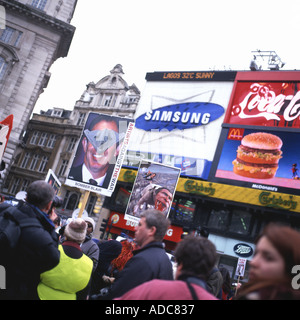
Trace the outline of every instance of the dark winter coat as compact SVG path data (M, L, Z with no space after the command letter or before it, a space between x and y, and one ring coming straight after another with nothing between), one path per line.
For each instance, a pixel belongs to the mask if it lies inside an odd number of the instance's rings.
M152 242L140 249L133 252L133 256L127 263L112 286L110 292L104 299L112 299L120 296L135 287L143 283L154 279L171 280L173 279L172 265L165 251L161 242Z
M15 250L11 265L6 268L6 290L2 290L1 295L4 295L3 299L15 299L19 300L24 299L29 300L38 299L37 292L37 286L40 280L40 274L55 267L59 263L60 255L58 248L58 237L55 231L54 227L44 214L37 208L26 203L23 204L17 208L29 217L37 220L41 227L33 226L22 229L19 241L16 249ZM4 210L7 206L7 204L0 204L0 212Z

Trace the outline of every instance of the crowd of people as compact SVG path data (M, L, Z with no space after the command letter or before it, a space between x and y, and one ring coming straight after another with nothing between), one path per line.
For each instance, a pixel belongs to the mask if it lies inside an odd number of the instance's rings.
M158 210L152 209L144 211L135 230L135 242L125 240L121 242L114 240L95 241L92 236L96 224L91 217L72 219L65 225L57 227L58 219L52 204L54 197L53 188L44 181L35 181L28 187L26 200L19 203L14 209L17 217L25 217L30 223L22 226L16 246L7 255L7 260L2 258L1 263L5 263L6 279L6 290L0 290L0 299L19 300L180 300L270 300L284 299L295 300L300 299L300 291L291 286L295 274L291 273L294 266L300 265L300 233L290 227L273 224L267 225L257 240L254 256L250 262L249 282L241 286L238 290L232 291L230 275L226 268L217 268L217 254L215 245L205 236L186 235L178 244L174 253L177 265L174 276L172 264L164 248L163 238L171 222ZM6 212L10 205L3 202L0 206L0 215Z

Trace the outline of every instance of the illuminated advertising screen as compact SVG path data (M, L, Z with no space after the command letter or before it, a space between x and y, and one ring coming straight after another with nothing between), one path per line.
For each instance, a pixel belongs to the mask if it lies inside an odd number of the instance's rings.
M229 128L223 129L214 162L211 170L209 179L212 181L263 190L296 194L300 194L300 147L299 132L266 130L265 128L254 129L242 128Z
M247 81L245 82L237 82L232 100L228 110L231 110L227 114L224 122L232 124L258 126L263 126L287 128L300 128L300 110L299 106L300 100L300 82L290 82L286 81L276 82L267 81L261 82Z
M183 175L191 176L203 179L207 179L215 152L222 125L234 83L236 72L202 72L156 72L147 74L147 82L135 114L135 129L132 135L128 148L132 162L143 154L145 159L180 168Z

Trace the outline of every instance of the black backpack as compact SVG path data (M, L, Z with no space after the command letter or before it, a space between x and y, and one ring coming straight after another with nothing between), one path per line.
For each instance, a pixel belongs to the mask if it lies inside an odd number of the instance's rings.
M3 208L3 204L0 208L2 207L2 211L0 211L0 265L5 266L8 264L10 259L11 259L18 244L21 233L21 229L24 228L33 226L38 227L42 227L38 220L34 218L28 217L28 215L22 212L16 207L8 205L6 208Z

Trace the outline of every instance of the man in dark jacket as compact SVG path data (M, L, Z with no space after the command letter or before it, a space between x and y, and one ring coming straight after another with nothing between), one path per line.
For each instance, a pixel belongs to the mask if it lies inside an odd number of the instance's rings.
M138 225L135 231L135 240L140 247L141 248L133 252L133 256L127 263L112 286L110 292L103 299L112 299L120 296L135 287L147 281L154 279L172 280L173 278L172 265L164 249L162 241L170 224L169 220L165 218L164 214L157 210L151 209L143 212Z
M1 299L20 300L24 299L29 300L38 299L37 290L37 286L40 280L40 274L54 267L59 263L60 255L58 248L58 238L53 223L49 217L49 211L51 207L54 196L54 191L52 187L44 181L35 181L27 188L27 197L26 202L22 202L15 208L16 212L15 215L19 215L36 222L32 225L21 229L21 234L19 240L9 264L5 269L6 273L6 290L0 290ZM4 203L0 205L0 212L4 211L8 205Z

